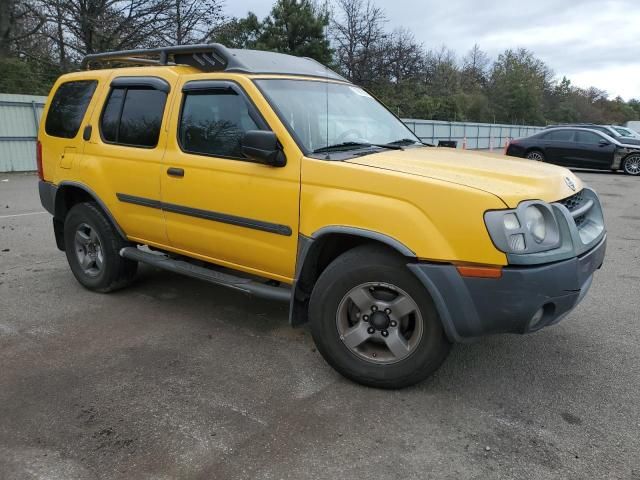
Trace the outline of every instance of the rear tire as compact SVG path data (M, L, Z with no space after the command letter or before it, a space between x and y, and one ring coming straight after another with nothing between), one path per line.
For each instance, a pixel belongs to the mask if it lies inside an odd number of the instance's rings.
M532 150L528 152L527 151L526 157L527 159L541 162L545 162L545 156L543 152L539 150Z
M629 175L636 176L640 175L640 154L636 153L632 153L626 157L623 161L622 167L625 173Z
M122 258L119 254L121 248L132 245L123 239L96 203L86 202L74 205L65 217L64 228L65 250L69 265L78 282L88 289L103 293L110 292L124 287L131 283L135 276L137 269L137 262Z
M452 347L446 338L436 309L426 289L406 267L406 260L377 245L364 245L344 253L332 262L322 273L313 290L310 301L309 312L312 335L318 349L328 363L342 375L360 384L381 388L403 388L417 383L427 378L441 365Z

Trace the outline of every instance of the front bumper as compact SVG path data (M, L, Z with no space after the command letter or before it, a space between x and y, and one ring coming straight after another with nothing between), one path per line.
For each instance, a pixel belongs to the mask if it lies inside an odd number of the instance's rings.
M559 322L583 299L591 284L594 272L602 266L606 250L606 234L596 246L581 255L565 260L539 266L510 266L504 268L500 279L462 277L454 265L419 263L408 265L425 286L431 295L439 312L446 333L451 341L460 342L489 334L502 333L528 333Z

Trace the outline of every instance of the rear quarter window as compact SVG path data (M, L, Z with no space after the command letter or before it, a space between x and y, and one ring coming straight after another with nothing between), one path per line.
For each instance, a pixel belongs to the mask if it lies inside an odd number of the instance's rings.
M87 109L97 85L97 81L93 80L83 80L81 81L72 81L61 84L54 95L50 105L45 123L45 132L51 136L65 138L74 138L77 134Z

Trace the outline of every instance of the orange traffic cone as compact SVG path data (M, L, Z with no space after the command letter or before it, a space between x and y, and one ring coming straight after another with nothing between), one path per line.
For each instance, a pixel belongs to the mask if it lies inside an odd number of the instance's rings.
M510 137L506 137L505 142L503 153L505 155L506 155L508 148L510 144Z

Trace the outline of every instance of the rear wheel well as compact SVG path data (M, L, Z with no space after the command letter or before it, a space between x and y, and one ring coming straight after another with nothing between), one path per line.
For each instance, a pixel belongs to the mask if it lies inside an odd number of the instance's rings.
M124 235L105 206L95 195L84 188L76 185L63 185L58 188L55 198L53 225L54 225L54 231L58 248L63 251L65 250L64 239L64 222L67 215L73 206L80 203L93 202L106 216L123 239L127 239Z
M298 260L304 262L297 276L293 289L292 302L290 314L290 321L294 327L308 322L308 305L312 290L317 280L325 269L338 257L349 250L365 244L379 245L392 256L400 256L408 259L415 258L404 255L397 249L382 241L355 234L339 233L329 233L317 239L307 239L306 241L311 243L304 257Z
M82 188L74 186L63 186L58 189L55 200L55 217L63 222L69 210L75 205L79 203L95 201L92 195Z

